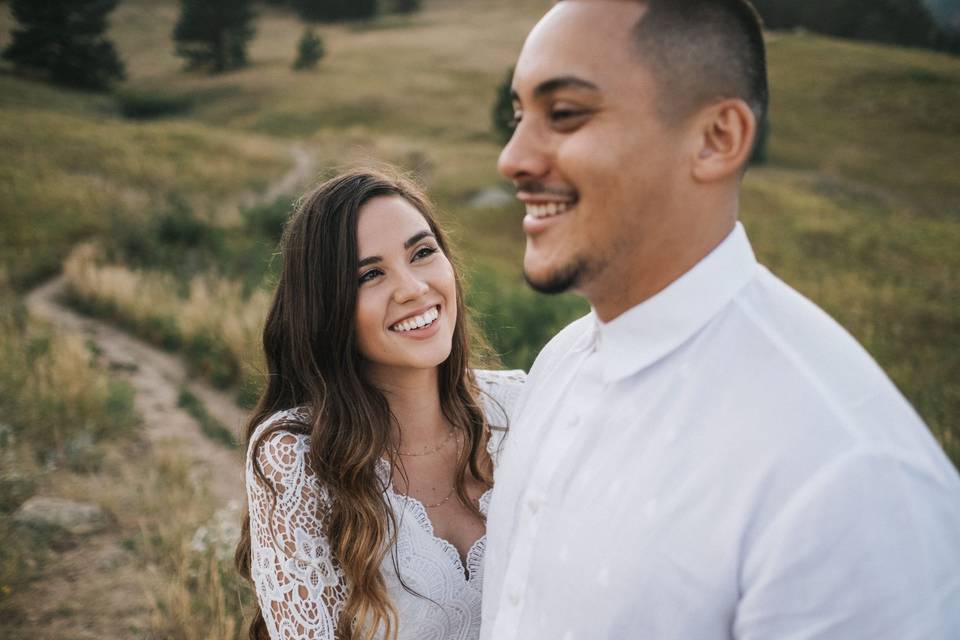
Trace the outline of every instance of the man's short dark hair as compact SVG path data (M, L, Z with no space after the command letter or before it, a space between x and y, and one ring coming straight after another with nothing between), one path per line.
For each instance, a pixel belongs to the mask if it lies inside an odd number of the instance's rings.
M739 97L750 107L759 123L765 116L768 103L766 60L761 18L748 0L635 0L647 8L633 29L636 51L653 75L661 92L658 110L666 121L675 121L718 99Z
M636 46L662 91L659 109L666 119L682 118L714 100L726 98L740 98L750 107L759 123L765 116L768 103L766 60L761 18L748 0L641 0L646 6L646 11L634 28Z

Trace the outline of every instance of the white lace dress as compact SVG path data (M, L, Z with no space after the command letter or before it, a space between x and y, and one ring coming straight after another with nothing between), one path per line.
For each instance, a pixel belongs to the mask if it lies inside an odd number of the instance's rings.
M260 607L272 640L286 639L332 640L339 615L347 594L345 579L334 561L316 514L330 498L309 467L309 437L278 431L265 438L258 453L258 463L279 494L271 514L271 493L254 474L251 455L247 452L246 481L250 518L252 574ZM397 517L398 529L396 551L400 577L420 597L403 589L395 569L392 552L387 553L381 567L390 597L398 611L399 639L436 640L474 640L479 637L483 556L486 537L480 537L468 551L465 568L454 545L435 536L425 508L418 500L396 494L390 485L386 496ZM486 415L492 430L490 449L495 463L500 442L525 378L522 371L476 371ZM305 417L303 409L292 409L276 413L258 426L250 440L252 444L266 428L282 418ZM392 476L388 462L382 461L379 471L387 484ZM486 514L490 496L489 490L480 498L480 511Z

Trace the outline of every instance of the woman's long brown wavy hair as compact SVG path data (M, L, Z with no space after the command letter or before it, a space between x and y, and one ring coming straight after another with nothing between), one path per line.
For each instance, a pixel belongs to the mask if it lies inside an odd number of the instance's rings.
M421 190L408 179L381 171L365 170L350 172L328 180L304 198L286 227L281 242L282 269L263 333L267 385L244 431L257 476L270 488L271 484L257 464L256 452L266 436L280 429L310 435L310 465L331 498L319 517L338 567L346 578L348 596L337 624L338 639L371 638L381 630L387 638L396 637L397 615L380 572L381 564L395 541L397 526L386 496L387 488L375 471L382 456L397 462L388 445L392 428L398 426L384 395L366 379L354 329L358 288L357 220L361 207L371 199L384 196L402 196L422 213L443 252L450 257L448 242L434 218L431 205ZM479 518L483 517L465 491L466 472L490 485L491 467L485 452L487 431L469 361L471 340L460 278L456 278L457 312L450 356L438 369L441 406L447 421L464 436L455 479L456 496ZM258 424L276 412L300 406L309 408L309 424L286 423L271 427L254 442L249 442ZM239 572L248 580L252 579L249 513L245 518L235 558ZM262 613L257 608L249 630L251 640L269 639Z

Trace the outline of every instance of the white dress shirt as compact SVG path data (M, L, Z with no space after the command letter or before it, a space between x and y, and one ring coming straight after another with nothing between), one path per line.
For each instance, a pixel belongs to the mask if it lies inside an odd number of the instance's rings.
M567 327L543 349L531 371L506 441L488 514L482 637L487 640L533 639L832 640L960 640L960 478L918 416L868 354L828 316L757 263L741 224L695 267L658 294L604 325L592 313Z

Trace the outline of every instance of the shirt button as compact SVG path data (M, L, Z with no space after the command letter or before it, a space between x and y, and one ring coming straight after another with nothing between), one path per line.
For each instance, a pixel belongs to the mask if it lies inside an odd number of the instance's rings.
M528 508L532 514L536 514L540 507L540 502L536 499L528 499L527 504Z
M510 604L514 607L518 607L520 603L521 599L520 593L516 591L510 594L509 599Z

